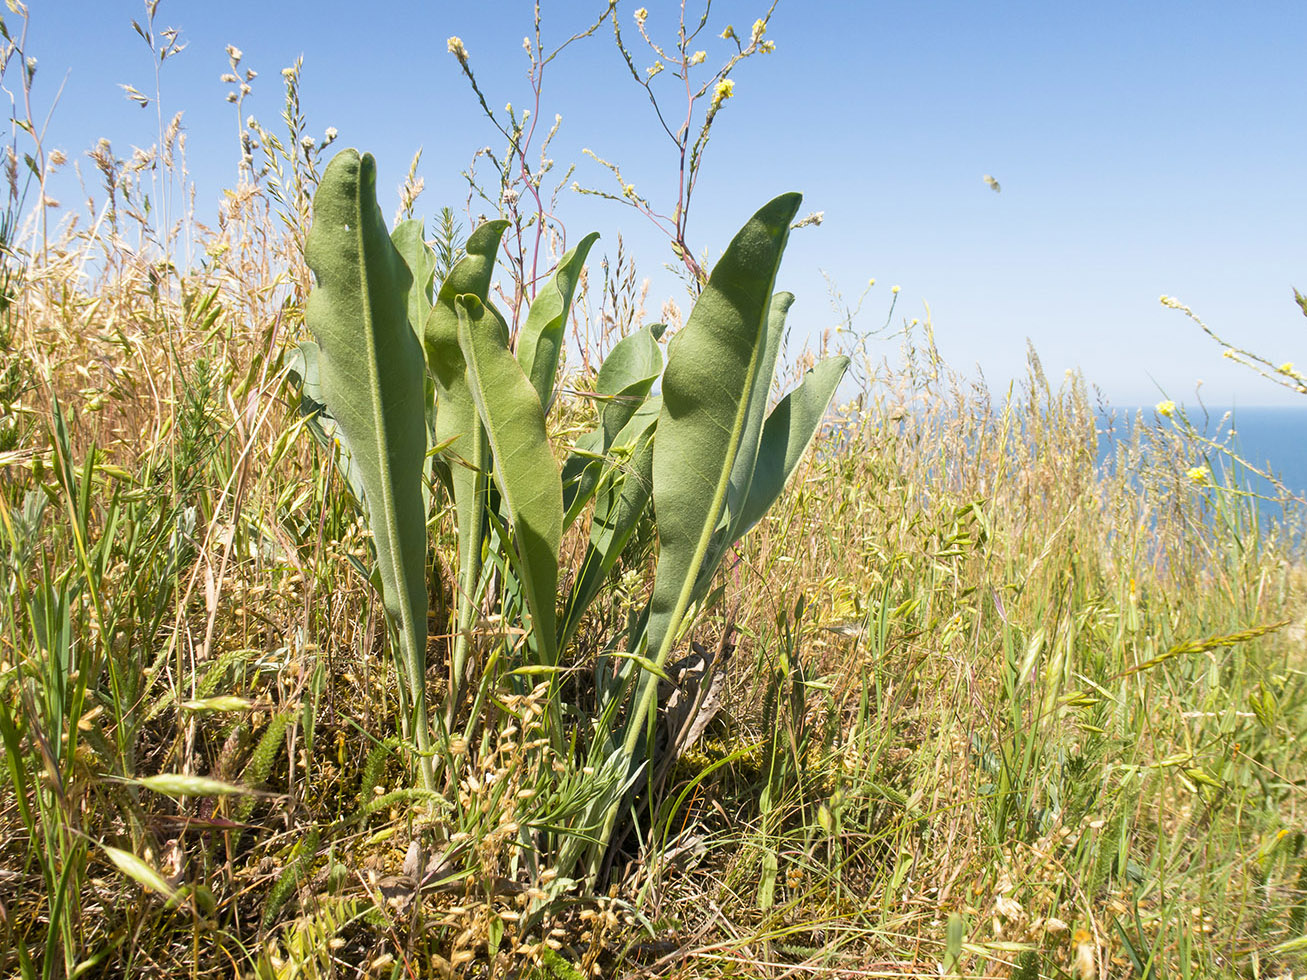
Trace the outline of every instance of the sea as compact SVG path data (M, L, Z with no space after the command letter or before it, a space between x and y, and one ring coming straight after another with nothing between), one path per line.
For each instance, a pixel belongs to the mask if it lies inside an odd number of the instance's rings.
M1303 406L1184 409L1186 417L1199 433L1227 447L1249 463L1275 476L1294 495L1307 499L1307 398ZM1144 425L1149 426L1158 421L1155 405L1140 408L1113 408L1108 412L1099 412L1099 455L1101 463L1113 457L1116 439L1127 439L1140 414ZM1246 474L1248 489L1261 494L1274 494L1273 486L1253 474ZM1224 462L1228 472L1228 463L1215 451L1207 454L1220 473ZM1263 516L1275 517L1283 508L1263 502ZM1105 435L1109 429L1115 430L1110 438ZM1172 420L1161 420L1169 425Z

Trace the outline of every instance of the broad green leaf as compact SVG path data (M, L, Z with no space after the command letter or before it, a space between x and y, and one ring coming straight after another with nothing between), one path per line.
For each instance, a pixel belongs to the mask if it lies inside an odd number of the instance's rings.
M757 524L780 495L794 470L815 436L850 362L844 355L824 359L805 374L799 386L782 400L768 417L763 429L756 466L747 498L733 527L733 539L738 540Z
M602 427L606 446L610 444L642 404L663 369L662 351L657 342L665 330L665 324L652 324L632 333L617 343L605 359L596 377L595 393L605 400L601 412Z
M656 324L632 333L615 345L601 366L596 379L595 395L604 401L600 413L600 426L576 439L575 450L564 462L563 472L565 527L570 527L597 491L600 479L606 468L604 459L618 434L641 407L662 370L664 360L656 339L663 333L664 325Z
M432 308L435 253L423 238L423 223L419 220L407 220L397 225L391 233L391 240L403 259L413 278L407 297L408 320L419 342L422 342L426 322ZM428 371L424 373L424 415L428 433L428 444L434 444L435 384ZM435 459L429 456L424 462L423 489L424 510L430 512L430 504L428 486L430 482L429 473Z
M101 848L118 870L148 890L170 899L176 894L176 890L148 863L130 852L102 844Z
M306 319L319 344L319 375L324 401L347 439L366 498L385 611L399 639L406 706L415 713L411 721L421 750L429 749L425 702L425 660L427 593L425 577L426 535L421 476L427 441L423 403L424 390L422 349L408 323L407 303L412 277L390 238L375 199L375 160L349 148L337 154L327 166L314 197L314 221L306 240L305 257L318 282L308 300Z
M567 317L586 256L599 235L596 231L584 237L578 245L564 254L548 283L534 298L517 340L517 359L537 392L542 406L547 414L552 404L555 379L563 346Z
M624 459L623 464L609 466L600 480L586 553L568 600L560 633L559 649L563 651L578 627L585 611L597 596L648 507L652 489L653 437L661 399L652 399L640 409L614 441Z
M762 355L758 362L757 376L748 404L745 427L730 478L725 509L713 534L706 557L700 568L691 597L692 602L702 598L711 586L713 577L726 552L741 536L736 530L740 513L748 496L759 454L759 446L787 314L794 300L793 294L781 291L771 298Z
M732 473L748 423L749 410L765 354L768 317L777 271L802 196L793 193L780 196L760 209L737 234L713 270L684 328L672 339L662 383L663 404L658 419L653 464L653 498L656 511L660 551L642 639L653 663L661 669L674 647L677 631L693 600L695 586L708 561L712 540L725 512ZM656 678L643 672L622 739L620 762L632 773L648 763L636 751L645 737L656 690ZM608 800L599 841L590 852L590 872L593 877L610 839L623 801L617 796Z
M781 291L772 297L769 309L762 357L758 361L758 373L750 396L744 432L741 438L740 447L731 475L727 498L727 512L733 524L747 497L759 455L759 445L766 416L777 359L784 332L786 316L794 300L793 294ZM713 558L720 560L720 555L710 556L710 564Z
M392 242L403 259L412 277L412 281L407 297L408 320L420 343L433 300L433 283L435 268L435 254L423 237L423 224L420 220L412 219L399 223L391 233Z
M794 193L780 196L759 210L733 240L714 269L684 328L672 339L662 385L663 402L653 462L653 495L657 516L660 548L648 626L649 647L657 664L664 663L672 647L677 629L692 600L692 590L706 562L712 538L726 506L731 477L746 429L761 362L767 357L765 343L772 290L791 224L802 197ZM644 702L653 693L646 680ZM628 731L628 744L639 735Z
M366 508L365 492L358 469L353 464L347 437L328 410L321 386L319 363L319 347L315 342L305 340L300 343L288 362L288 370L292 378L300 387L299 413L307 420L308 427L314 438L325 451L356 501Z
M466 362L458 339L459 317L454 305L457 296L467 294L487 303L499 242L509 222L497 219L480 225L468 239L463 258L456 264L441 287L423 330L428 367L437 387L435 443L450 443L450 482L454 500L459 549L458 596L456 615L456 637L451 657L449 711L455 710L462 687L471 630L476 616L475 594L481 566L482 532L485 520L488 450L468 381ZM504 335L508 329L499 317Z
M535 389L515 360L492 312L474 295L459 296L455 303L459 318L459 337L468 365L471 390L494 456L493 477L509 515L521 586L532 620L531 641L541 663L556 663L556 598L559 550L563 524L561 479L546 432L545 416Z

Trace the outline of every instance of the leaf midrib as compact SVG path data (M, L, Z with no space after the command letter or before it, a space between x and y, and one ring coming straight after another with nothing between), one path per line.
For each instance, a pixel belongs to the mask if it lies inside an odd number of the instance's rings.
M367 361L369 373L369 397L373 412L373 423L371 427L376 437L383 501L382 522L389 540L387 549L392 577L398 590L407 581L395 543L397 536L390 517L395 513L394 482L392 478L390 454L387 450L389 435L381 402L381 390L373 313L366 258L364 229L363 170L365 163L360 161L359 179L355 183L355 199L354 203L356 250L361 290L363 324L368 356ZM406 648L412 647L412 622L407 596L393 596L390 601L399 608L403 634L400 639ZM411 660L413 652L410 648L407 660Z

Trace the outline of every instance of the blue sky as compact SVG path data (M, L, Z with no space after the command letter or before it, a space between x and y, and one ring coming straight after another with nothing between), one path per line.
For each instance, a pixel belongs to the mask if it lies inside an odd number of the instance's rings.
M1116 405L1193 400L1197 381L1208 404L1307 404L1230 364L1184 315L1160 306L1159 294L1177 295L1227 338L1279 361L1307 362L1307 324L1292 300L1292 285L1307 290L1307 58L1307 4L857 2L780 0L768 34L777 51L744 63L714 132L692 211L690 242L715 256L750 212L779 192L799 189L825 222L794 234L778 284L799 296L790 318L797 333L814 334L834 323L822 272L853 299L874 276L863 325L883 323L892 285L900 285L896 317L924 317L928 303L941 351L953 366L1000 388L1022 371L1028 336L1052 378L1075 366ZM183 109L199 218L212 218L220 190L236 178L236 117L221 80L230 42L260 74L245 109L271 125L282 107L279 69L304 55L302 96L312 132L337 127L341 141L376 154L386 213L415 148L424 146L422 214L465 201L460 173L476 148L495 141L445 43L449 34L462 37L492 106L528 101L522 40L533 22L528 0L393 3L289 2L162 0L156 24L179 27L190 47L162 67L164 115ZM39 60L38 107L63 83L47 141L74 158L106 136L119 154L157 139L155 116L125 100L120 82L154 93L151 56L129 23L145 16L134 0L35 0L28 48ZM628 181L668 209L675 194L675 155L604 29L561 55L546 74L541 116L565 118L551 155L583 182L611 189L611 176L581 154L582 147L621 162ZM565 193L559 207L573 241L592 228L602 234L597 250L614 250L619 231L651 280L650 313L681 288L661 268L671 257L664 240L634 211ZM587 25L604 0L543 0L545 46ZM733 0L711 7L707 69L728 53L716 35L729 22L744 34L766 4ZM650 31L671 41L678 4L646 0ZM628 31L636 3L618 6ZM984 174L998 178L1001 194L984 185Z

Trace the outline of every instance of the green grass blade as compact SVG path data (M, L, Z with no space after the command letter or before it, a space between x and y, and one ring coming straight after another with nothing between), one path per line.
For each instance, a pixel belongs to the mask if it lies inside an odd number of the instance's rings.
M555 602L558 574L558 557L563 525L561 477L546 433L544 412L535 389L509 351L498 321L477 297L468 295L456 299L461 344L467 360L471 390L493 452L493 479L507 506L524 596L532 619L531 643L539 660L547 664L556 663L556 625Z

